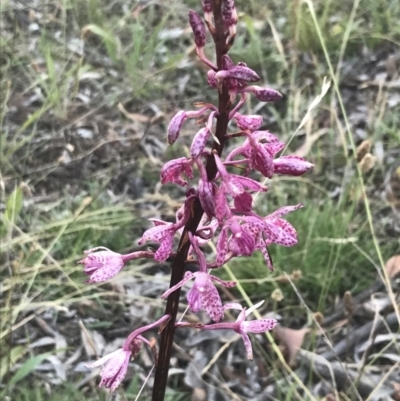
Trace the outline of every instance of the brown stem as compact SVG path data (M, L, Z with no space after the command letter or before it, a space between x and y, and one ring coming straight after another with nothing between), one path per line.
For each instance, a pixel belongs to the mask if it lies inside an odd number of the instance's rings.
M166 389L175 328L176 317L178 310L180 294L180 289L172 293L168 298L165 313L171 316L171 318L162 332L160 342L160 351L156 367L154 384L152 396L152 401L163 401ZM180 240L177 253L171 267L172 273L171 272L170 288L183 279L185 268L185 262L187 258L190 245L187 232L195 233L204 212L198 199L194 199L192 206L192 213L186 225ZM215 134L219 140L220 144L213 142L213 148L221 155L224 144L224 138L227 132L231 104L228 90L224 84L219 94L219 114L217 118L216 129ZM213 36L216 49L216 57L218 69L221 69L222 61L222 56L227 53L226 37L221 12L221 0L213 0L213 12L214 16L215 32ZM208 179L211 180L215 178L217 171L214 157L209 157L207 161L206 168Z

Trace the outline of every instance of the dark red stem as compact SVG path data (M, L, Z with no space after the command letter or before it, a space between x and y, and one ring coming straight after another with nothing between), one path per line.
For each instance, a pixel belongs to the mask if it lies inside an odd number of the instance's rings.
M152 396L152 401L163 401L166 389L174 336L176 318L178 310L180 295L180 289L171 294L168 298L165 314L171 316L171 318L163 330L161 335L160 344L160 351L156 367L154 384ZM188 232L195 233L203 214L203 210L198 198L193 200L190 217L185 226L185 228L180 240L177 253L171 267L172 270L170 284L170 288L182 280L185 272L185 262L187 258L190 245L188 236ZM213 147L220 156L224 146L224 139L226 135L231 104L228 90L224 84L219 94L218 114L215 134L221 144L214 142ZM216 57L218 70L221 69L222 61L222 57L229 49L226 43L226 36L224 30L224 24L221 13L221 4L222 0L213 0L213 9L215 29L213 36L216 49ZM206 166L207 176L210 181L215 178L217 171L214 157L209 157Z

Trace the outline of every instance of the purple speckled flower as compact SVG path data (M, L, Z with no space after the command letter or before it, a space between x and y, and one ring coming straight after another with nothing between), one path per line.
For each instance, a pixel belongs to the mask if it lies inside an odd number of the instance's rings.
M194 273L190 272L186 272L183 280L162 294L161 298L165 299L173 292L184 285L187 282L194 279L194 282L192 287L187 294L188 305L193 312L198 312L203 309L209 315L212 320L217 322L223 318L223 311L221 299L217 290L213 282L214 281L228 288L231 288L236 285L236 282L228 282L220 279L206 272L199 271Z
M169 161L162 167L160 175L161 183L164 184L169 182L174 183L181 186L187 186L187 181L183 177L185 174L189 179L193 179L193 172L191 164L191 161L182 156L182 158L174 159Z
M121 348L103 357L97 361L93 363L85 365L89 368L93 368L104 365L104 366L100 374L101 378L100 382L99 387L109 388L112 393L117 387L118 387L125 377L128 367L132 352Z
M85 265L84 269L84 273L90 277L85 283L97 283L106 281L116 276L128 261L143 258L147 258L155 256L152 252L143 251L139 251L124 255L114 252L105 247L99 247L93 248L85 251L86 257L78 262Z
M104 247L98 247L85 251L86 257L78 262L85 265L83 272L89 276L87 283L94 283L106 281L112 278L118 274L120 270L124 267L125 263L123 256Z
M260 306L262 305L264 301L258 303L247 309L238 304L229 304L225 305L224 309L226 310L231 308L238 309L242 309L236 321L236 324L234 330L241 335L247 352L247 356L249 360L253 359L252 345L247 333L251 333L258 334L266 332L272 330L276 326L277 322L275 319L260 319L248 321L245 320L247 316ZM238 308L235 306L238 305Z
M247 352L247 356L249 360L253 359L252 345L247 333L259 334L271 330L276 326L277 322L275 319L260 319L249 321L245 321L246 317L262 304L265 301L262 301L257 304L247 309L243 308L239 303L231 303L224 305L224 310L231 309L236 309L241 310L236 322L218 323L202 326L201 329L212 330L229 329L233 330L242 336L243 341Z
M146 242L150 241L155 242L160 244L160 246L154 255L154 259L159 262L163 262L168 259L170 255L172 250L174 234L181 227L178 227L174 224L170 223L166 223L162 225L157 225L145 231L141 238L138 242L139 245L143 245Z
M198 312L203 309L205 310L212 320L217 322L223 318L223 309L221 299L213 281L217 282L225 287L230 288L236 285L236 282L227 282L207 273L207 263L204 255L198 245L198 239L190 233L189 236L193 249L197 256L199 264L199 271L194 273L190 272L186 272L183 280L182 280L176 285L172 287L163 294L161 298L165 299L173 292L180 288L187 282L194 279L193 287L190 289L187 295L187 299L190 309L194 312Z

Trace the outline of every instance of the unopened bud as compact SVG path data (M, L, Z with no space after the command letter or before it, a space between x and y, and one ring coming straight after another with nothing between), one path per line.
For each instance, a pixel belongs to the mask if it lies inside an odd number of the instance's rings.
M189 22L193 31L194 35L194 38L196 46L201 47L201 48L205 46L206 40L206 29L204 24L201 18L197 13L193 11L189 11Z
M195 159L202 155L203 152L206 144L210 136L211 132L206 126L198 131L194 137L193 141L191 145L190 150L191 158Z
M295 176L299 176L306 172L314 166L313 164L300 157L296 156L283 156L273 161L274 167L274 173L290 175Z
M266 102L273 102L278 101L282 98L282 94L275 90L271 88L266 88L258 86L250 86L246 88L245 89L246 92L252 92L259 101Z
M249 130L254 131L260 128L263 122L263 117L259 115L242 115L238 113L237 112L234 116L235 119L238 127L242 130Z
M167 134L168 143L172 145L176 141L179 136L180 131L184 123L188 117L186 112L182 110L175 114L175 115L171 120L168 127Z
M241 66L235 66L228 70L222 70L217 72L216 75L217 79L222 79L231 78L240 80L248 82L255 82L259 80L259 78L258 74L254 71L247 67Z
M226 29L229 29L230 33L230 34L235 33L234 28L236 26L238 19L237 13L234 0L223 0L221 9L222 15Z

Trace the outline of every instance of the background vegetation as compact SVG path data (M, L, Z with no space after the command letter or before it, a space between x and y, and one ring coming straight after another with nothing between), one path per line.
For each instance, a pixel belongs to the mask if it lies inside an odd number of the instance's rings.
M143 313L158 317L164 304L155 296L168 284L168 266L132 265L109 285L85 286L81 266L76 264L85 249L100 245L122 252L133 250L150 216L171 219L184 194L178 188L160 186L158 173L163 162L186 151L195 125L186 126L181 143L167 149L165 133L169 118L180 108L189 109L194 101L216 101L216 95L206 84L204 71L196 59L186 15L189 9L200 10L200 1L139 2L128 0L8 0L1 4L0 70L1 104L1 279L0 390L12 400L109 400L111 396L96 388L96 381L81 365L92 357L84 330L97 331L107 342L125 336ZM346 292L359 293L384 274L384 261L399 251L400 184L400 77L400 2L380 0L236 1L240 19L237 39L230 55L236 61L243 60L260 74L263 83L282 91L285 100L273 106L250 101L246 106L249 113L262 113L267 128L290 143L287 153L298 153L315 163L314 171L298 179L276 177L269 183L270 191L255 200L261 214L285 204L303 203L305 207L287 218L297 227L300 244L292 248L270 247L277 271L268 272L260 255L233 262L222 275L234 274L253 303L266 298L266 308L279 314L285 326L300 328L309 323L315 313L325 314ZM177 373L171 383L170 395L176 399L189 400L190 392ZM314 99L321 93L324 77L332 83L329 90L301 128L297 129ZM145 376L136 374L119 399L134 400ZM367 161L355 149L365 140ZM288 399L299 399L288 390ZM277 361L265 359L266 367Z

